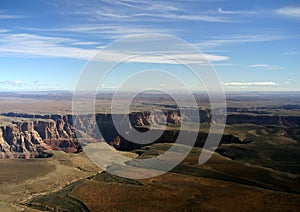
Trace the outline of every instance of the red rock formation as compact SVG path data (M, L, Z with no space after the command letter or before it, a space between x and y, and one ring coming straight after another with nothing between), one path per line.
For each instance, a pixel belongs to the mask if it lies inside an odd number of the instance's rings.
M71 125L65 121L67 120L65 116L55 115L49 117L52 119L46 119L50 116L45 116L45 119L33 120L30 115L30 120L34 121L14 121L10 124L5 125L0 127L0 158L30 158L38 156L41 151L46 150L62 150L68 152L76 152L79 145L75 135L75 131Z

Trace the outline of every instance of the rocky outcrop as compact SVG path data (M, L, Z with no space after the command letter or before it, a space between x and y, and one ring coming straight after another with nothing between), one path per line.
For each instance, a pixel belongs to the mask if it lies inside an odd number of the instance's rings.
M37 156L39 152L43 150L43 149L47 149L47 146L36 130L34 130L34 122L25 122L21 123L17 122L7 126L0 126L0 152L2 153L0 156L2 158L28 158Z
M44 150L63 150L69 152L75 152L80 145L77 140L73 127L68 123L67 116L56 115L50 116L45 116L39 119L33 119L31 115L27 115L21 117L26 119L28 117L29 121L19 120L13 121L6 125L2 125L0 128L0 158L29 158L38 157L40 153Z

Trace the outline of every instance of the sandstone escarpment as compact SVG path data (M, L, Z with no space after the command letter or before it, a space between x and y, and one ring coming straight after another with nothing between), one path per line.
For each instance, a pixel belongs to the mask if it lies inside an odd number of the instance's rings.
M1 125L0 130L0 158L27 158L38 157L40 153L44 150L62 150L70 152L75 152L79 146L78 142L75 135L75 131L73 128L68 122L65 116L56 115L52 116L47 116L39 117L39 119L34 119L32 115L26 115L20 119L17 118L10 122Z
M75 116L69 115L61 115L57 114L51 115L27 114L23 113L5 113L0 116L12 119L13 120L8 124L2 124L0 136L0 150L2 153L2 157L8 158L15 157L24 157L26 158L38 156L41 151L46 150L63 150L69 152L76 152L80 146L77 138L83 138L89 141L92 140L104 140L108 142L115 140L118 135L113 123L111 114L91 114ZM189 120L193 121L193 117L189 111L180 112L176 110L172 110L161 113L139 112L134 112L128 115L122 114L118 114L116 115L120 121L119 124L127 124L130 120L132 127L146 127L152 125L163 125L167 124L176 126L180 124L182 120ZM210 123L210 114L206 111L198 111L201 116L201 123ZM161 138L161 142L168 138Z
M26 158L34 157L38 155L38 152L42 151L43 149L47 149L47 145L46 145L38 132L34 128L34 122L27 122L19 123L21 122L16 122L6 126L1 126L0 131L0 144L1 158L23 157Z
M142 147L143 145L133 143L121 137L117 131L113 122L113 114L104 114L70 115L51 114L53 115L39 115L19 113L5 113L0 115L5 121L0 121L0 158L26 157L24 158L37 157L42 150L63 150L67 152L76 152L80 147L78 140L80 137L85 143L84 138L87 142L94 141L104 140L120 150L130 150ZM212 118L211 110L185 110L179 111L175 109L170 110L158 113L154 112L133 112L129 114L114 114L117 118L117 124L122 125L129 125L129 129L135 128L139 130L146 130L150 126L154 126L167 125L175 127L180 126L182 121L197 122L195 112L199 114L201 124L212 124L220 122L216 117ZM296 116L285 116L265 114L255 115L239 113L239 114L232 113L227 116L226 124L243 124L245 123L259 125L266 125L291 126L296 127L300 126L300 117ZM171 143L175 141L178 133L176 130L166 130L160 138L152 143ZM221 143L238 143L243 142L233 135L223 135ZM199 132L197 140L195 145L201 147L206 140L207 134Z

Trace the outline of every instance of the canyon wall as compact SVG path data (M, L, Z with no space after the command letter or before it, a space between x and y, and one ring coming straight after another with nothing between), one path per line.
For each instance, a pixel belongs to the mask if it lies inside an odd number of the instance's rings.
M43 150L62 150L68 152L76 152L80 150L80 145L77 138L92 138L88 141L104 140L120 150L130 150L142 147L144 145L135 144L121 137L116 130L112 121L112 114L82 115L78 116L53 114L55 115L39 115L19 113L2 113L0 116L11 120L9 123L0 121L0 158L14 158L19 157L23 158L38 157ZM146 130L149 125L161 125L166 123L173 126L180 126L181 120L195 121L191 112L187 110L180 112L176 110L170 110L161 114L157 114L148 112L134 112L129 115L129 120L133 127L141 131ZM245 114L229 114L227 117L227 124L241 124L246 123L260 125L267 125L290 126L296 127L300 126L300 117L294 116L253 115ZM174 130L166 130L160 138L152 143L171 143L175 141L178 135L178 131ZM219 120L211 120L211 114L209 110L199 110L200 119L200 123L205 124L217 123ZM221 143L243 143L238 138L232 135L223 135ZM197 140L195 145L201 147L206 140L207 134L199 132ZM118 114L119 119L125 121L118 124L125 124L128 116L123 114Z
M63 150L69 152L73 152L77 151L78 147L80 146L76 138L75 131L73 127L69 123L68 118L72 116L53 115L45 116L38 116L38 118L32 118L33 115L26 114L22 120L16 119L10 123L0 126L0 158L29 158L38 157L40 152L44 150ZM20 114L15 114L14 113L15 117L20 117ZM12 118L13 114L5 114Z

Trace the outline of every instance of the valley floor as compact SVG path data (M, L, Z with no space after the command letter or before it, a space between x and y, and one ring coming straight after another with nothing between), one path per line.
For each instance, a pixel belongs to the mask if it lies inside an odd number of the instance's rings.
M197 163L201 148L193 148L193 150L185 160L170 172L160 176L148 179L140 180L130 180L111 175L105 171L94 175L92 172L84 172L76 182L71 184L56 192L43 195L38 195L30 199L26 203L26 207L36 210L55 210L78 211L134 211L138 210L147 211L222 211L298 211L300 204L300 198L299 175L281 171L256 165L233 160L215 153L211 159L205 164L200 167ZM139 158L151 157L170 148L170 144L155 144L139 151ZM91 165L89 170L94 170ZM83 152L78 155L84 155Z

